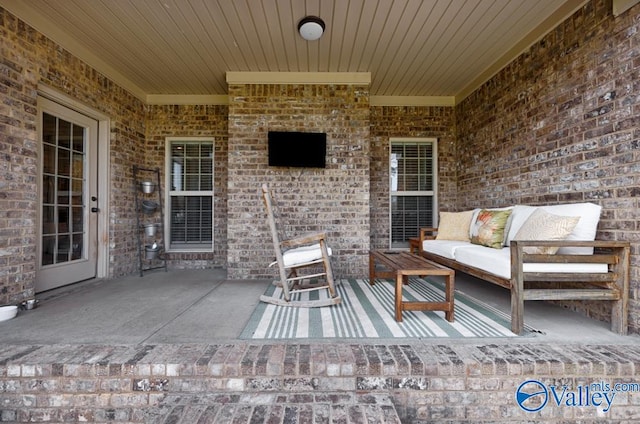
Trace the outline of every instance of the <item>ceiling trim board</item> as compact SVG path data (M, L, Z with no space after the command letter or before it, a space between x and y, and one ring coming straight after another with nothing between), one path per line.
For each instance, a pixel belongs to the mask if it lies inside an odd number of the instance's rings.
M330 84L369 85L371 82L371 72L238 72L232 71L226 73L226 79L228 84Z
M455 106L455 97L451 96L370 96L370 106L438 106L451 107Z
M229 105L229 100L228 95L174 95L152 94L146 96L146 103L149 105Z

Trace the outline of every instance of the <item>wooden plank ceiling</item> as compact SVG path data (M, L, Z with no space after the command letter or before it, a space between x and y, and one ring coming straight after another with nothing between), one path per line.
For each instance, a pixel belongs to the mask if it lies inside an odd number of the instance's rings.
M0 0L0 5L16 15L137 95L223 95L227 93L226 72L371 72L371 96L442 96L459 98L466 95L551 29L584 4L583 0L266 0ZM325 34L318 41L304 41L297 32L297 21L308 15L320 16L326 23Z

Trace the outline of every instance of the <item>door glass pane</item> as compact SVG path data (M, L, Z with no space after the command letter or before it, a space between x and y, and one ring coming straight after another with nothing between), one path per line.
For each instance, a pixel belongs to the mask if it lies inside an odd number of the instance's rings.
M71 244L69 235L59 235L58 238L57 254L57 258L56 263L61 263L70 261L70 248Z
M58 175L69 176L71 175L71 159L70 150L58 148L57 152L58 168L57 166Z
M47 174L55 174L56 166L56 150L55 146L47 144L43 144L43 172Z
M81 234L73 234L72 239L73 239L71 256L71 260L75 260L80 259L82 258L83 244L83 240L84 236L80 233Z
M58 119L58 138L57 143L59 147L62 147L67 149L71 149L71 140L72 136L71 131L71 123L62 119Z
M72 214L71 222L72 224L71 231L77 233L82 232L84 227L83 212L83 207L74 207L70 209Z
M73 143L72 147L74 151L84 153L84 147L85 129L82 127L77 125L73 125Z
M55 221L55 208L52 206L46 206L46 204L43 208L42 217L42 233L46 235L51 234L55 234L56 230Z
M55 116L43 112L42 117L42 137L43 141L41 194L42 204L41 216L42 226L42 244L41 265L51 265L84 258L84 230L86 226L84 221L85 161L85 129Z
M57 179L58 185L58 204L69 204L70 200L70 195L69 197L70 192L69 187L70 189L70 178L60 177L60 175Z
M50 265L55 263L54 259L55 251L56 236L44 236L42 240L42 265Z

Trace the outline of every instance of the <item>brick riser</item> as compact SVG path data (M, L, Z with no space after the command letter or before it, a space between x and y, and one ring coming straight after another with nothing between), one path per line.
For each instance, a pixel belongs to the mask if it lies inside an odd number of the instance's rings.
M637 382L640 368L640 345L581 345L558 347L531 344L445 345L415 344L268 344L230 343L217 345L73 346L5 346L0 351L0 421L11 422L199 422L245 417L248 422L302 422L314 419L323 422L389 422L417 423L438 420L476 422L555 421L599 417L613 422L640 419L640 392L619 393L609 412L601 416L594 406L574 407L548 405L542 413L525 413L515 402L515 390L524 381L533 378L550 385L574 387L594 383Z

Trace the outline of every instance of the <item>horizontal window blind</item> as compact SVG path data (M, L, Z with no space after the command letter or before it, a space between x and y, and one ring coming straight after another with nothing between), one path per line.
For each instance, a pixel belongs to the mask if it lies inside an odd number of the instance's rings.
M419 236L419 228L433 226L434 222L435 188L436 173L435 141L418 141L404 140L402 141L392 141L390 151L390 171L391 213L391 247L408 247L410 238Z
M199 140L171 139L167 150L170 152L168 176L170 188L169 195L169 244L171 250L208 250L213 248L213 185L214 181L213 168L213 139Z

